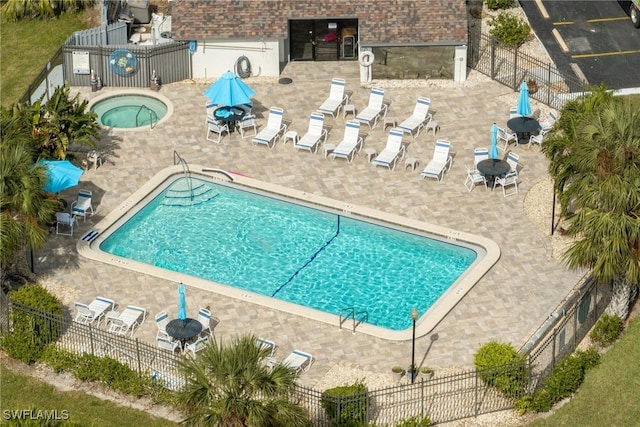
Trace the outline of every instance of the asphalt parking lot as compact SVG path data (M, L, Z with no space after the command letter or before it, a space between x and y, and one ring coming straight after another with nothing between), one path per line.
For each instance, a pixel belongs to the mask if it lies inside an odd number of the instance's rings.
M613 89L632 88L640 88L640 30L633 26L628 15L629 2L612 0L594 1L579 1L521 0L520 2L533 30L545 46L557 66L563 73L577 77L591 85L604 84Z

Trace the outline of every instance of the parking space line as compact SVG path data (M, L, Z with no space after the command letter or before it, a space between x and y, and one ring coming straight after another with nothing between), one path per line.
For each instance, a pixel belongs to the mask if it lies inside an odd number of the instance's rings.
M568 45L567 45L557 29L552 29L552 34L560 46L561 50L565 53L569 52L569 50Z
M622 51L608 52L596 53L586 54L572 55L571 58L577 59L584 58L588 58L604 56L624 55L629 54L640 54L640 50L630 50L628 51Z
M562 21L558 22L554 22L553 25L555 26L568 25L572 25L576 22L570 21Z
M545 7L542 1L543 0L535 0L536 5L540 12L543 17L543 18L547 19L551 17L550 16Z
M616 21L625 20L625 21L629 19L627 16L622 16L624 17L603 18L587 20L586 22L591 23L605 22L609 22Z

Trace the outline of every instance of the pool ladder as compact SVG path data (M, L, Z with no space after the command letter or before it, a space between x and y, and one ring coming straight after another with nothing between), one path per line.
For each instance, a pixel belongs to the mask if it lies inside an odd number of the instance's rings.
M343 308L340 312L339 327L341 330L343 325L350 317L352 320L352 332L355 333L357 326L364 322L368 321L368 312L364 311L356 312L355 307L349 307L347 308Z
M143 103L136 115L136 127L140 126L139 125L139 121L138 118L141 112L146 109L149 113L149 116L150 130L153 130L157 124L157 119L154 125L153 117L156 113L145 105Z

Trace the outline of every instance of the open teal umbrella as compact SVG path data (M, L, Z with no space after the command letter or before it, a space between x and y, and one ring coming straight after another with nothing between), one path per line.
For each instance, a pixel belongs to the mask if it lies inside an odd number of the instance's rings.
M521 116L525 117L531 115L532 112L529 98L529 94L527 82L523 81L520 87L519 98L517 108L517 113Z
M256 93L233 72L227 71L204 92L204 95L214 104L222 106L236 106L251 103L251 99Z
M490 158L495 159L497 159L499 154L498 152L497 143L497 138L498 128L496 123L493 123L491 130L491 141Z
M186 299L185 294L186 290L184 284L180 283L178 288L179 296L179 304L178 319L183 320L187 319L186 304Z
M77 167L67 160L42 160L37 163L40 165L44 165L46 169L47 179L44 188L45 191L51 193L57 193L68 188L75 186L78 184L80 177L83 174L84 170Z

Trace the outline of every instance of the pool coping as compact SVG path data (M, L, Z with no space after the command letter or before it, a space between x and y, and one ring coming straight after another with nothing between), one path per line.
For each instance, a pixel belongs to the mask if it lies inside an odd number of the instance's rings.
M465 243L485 249L485 254L472 265L416 322L416 336L421 337L432 331L442 320L488 271L500 258L500 248L493 240L480 236L364 207L250 178L244 175L199 165L190 165L189 170L194 177L199 175L210 179L227 182L231 180L237 185L333 210L341 210L347 215L366 220L380 221L434 235L452 243ZM95 225L94 229L84 235L76 244L78 253L86 258L129 269L137 272L191 286L262 306L315 320L332 325L339 326L339 316L240 289L235 288L185 274L158 268L136 261L109 254L98 249L102 232L117 223L134 208L140 207L141 202L160 189L167 180L177 175L184 175L184 168L180 165L168 167L160 171ZM387 340L403 341L412 339L412 328L397 331L383 328L365 323L357 325L356 331ZM351 329L352 323L348 322L342 328Z
M164 95L150 89L126 88L126 89L110 91L106 93L97 96L89 101L87 108L90 112L93 105L97 103L113 97L128 95L138 95L156 98L162 102L167 106L167 112L163 118L159 120L153 128L149 126L142 126L135 128L121 128L104 126L98 118L98 122L103 129L128 132L152 131L171 117L174 112L174 104L169 98Z

